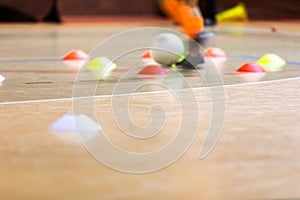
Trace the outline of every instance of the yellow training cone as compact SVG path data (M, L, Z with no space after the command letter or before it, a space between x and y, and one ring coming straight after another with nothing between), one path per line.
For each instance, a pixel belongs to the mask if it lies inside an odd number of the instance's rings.
M238 3L236 6L228 10L226 10L216 15L216 20L219 22L239 21L248 21L248 16L245 4L243 3Z
M97 57L87 63L86 67L93 76L97 79L106 78L110 76L112 71L118 66L106 57Z
M267 72L270 72L281 71L283 67L286 63L286 61L276 54L266 54L260 58L257 62L257 64L258 64L264 68Z

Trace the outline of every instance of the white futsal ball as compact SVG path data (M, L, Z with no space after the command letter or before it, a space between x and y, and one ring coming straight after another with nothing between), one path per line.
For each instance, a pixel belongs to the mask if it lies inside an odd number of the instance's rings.
M183 42L179 37L172 33L163 33L154 37L152 43L151 47L153 47L152 54L153 59L158 63L164 65L170 66L172 64L177 62L180 57L184 54L185 50Z

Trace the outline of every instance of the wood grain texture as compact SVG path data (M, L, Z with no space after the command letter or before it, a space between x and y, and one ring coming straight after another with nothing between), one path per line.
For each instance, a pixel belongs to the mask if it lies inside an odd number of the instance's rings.
M139 175L124 174L105 167L93 159L80 144L74 135L61 135L53 133L48 130L50 124L58 118L72 109L71 102L60 101L43 103L34 103L0 106L5 112L1 112L1 149L1 159L0 172L5 182L1 182L1 198L12 199L26 198L35 199L43 198L48 199L95 199L99 198L112 199L138 199L169 198L178 199L189 198L218 199L222 198L239 199L244 197L255 198L290 198L299 196L299 173L300 167L297 163L299 151L299 102L300 92L298 88L299 80L279 82L275 84L261 84L255 85L226 87L226 119L224 129L221 137L213 152L205 160L198 160L198 155L209 121L210 109L210 100L207 90L202 89L196 90L201 116L201 123L196 140L184 156L171 166L154 173ZM95 101L97 105L96 114L104 120L103 125L108 131L112 131L111 137L121 134L114 125L109 105L109 98L100 98ZM142 143L128 141L123 137L118 137L114 139L125 148L132 150L134 144L134 150L145 150ZM166 101L170 102L168 93L157 96L151 95L147 104L160 103ZM176 127L178 112L173 111L171 117L171 127ZM139 113L143 107L136 106L134 112ZM174 128L168 128L167 133L171 134ZM156 145L157 141L153 141L147 146Z
M200 160L198 155L211 121L212 109L211 93L207 87L193 87L196 98L192 99L187 95L190 90L181 91L190 111L195 109L191 103L197 103L199 112L200 121L195 140L185 154L175 163L154 173L136 175L119 172L101 164L84 148L76 134L52 132L49 128L53 122L65 114L74 112L73 101L60 99L52 100L48 97L70 97L72 93L71 83L67 84L76 75L61 63L34 62L4 63L3 59L10 60L29 58L34 59L49 57L56 58L62 55L68 50L80 47L88 52L98 41L127 28L142 27L142 24L101 24L102 28L94 28L95 24L89 25L65 25L59 26L40 25L38 30L36 25L2 25L2 33L4 45L0 49L3 53L0 71L7 78L0 88L1 100L10 104L0 104L0 175L2 179L0 183L0 199L70 199L74 200L91 199L259 199L300 198L299 131L300 109L300 89L299 66L295 65L288 66L286 70L266 76L265 82L247 83L234 75L232 66L245 61L232 58L225 69L225 83L226 116L222 134L213 151L205 159ZM136 140L129 138L117 127L112 114L111 95L94 98L95 114L109 138L116 144L129 151L144 152L152 151L166 144L178 129L181 117L180 106L174 96L168 92L151 93L136 93L131 96L130 106L133 119L140 125L146 125L149 121L148 109L153 105L158 104L164 106L168 116L165 128L160 135L149 140ZM281 49L280 53L285 53L289 60L298 61L299 57L294 49L298 47L296 40L289 40L293 36L278 37L274 40L269 40L270 35L261 36L254 27L261 28L264 24L257 23L245 26L233 36L227 33L233 24L216 28L216 38L208 45L220 45L230 52L260 55L283 42L291 48ZM300 29L292 24L274 24L282 30L293 30L296 34ZM193 72L186 72L185 76L193 82ZM25 82L45 82L39 86L25 83ZM264 44L263 48L258 49L254 42ZM35 102L28 101L33 99L47 101ZM21 99L28 102L12 103ZM55 86L47 86L48 82L53 82ZM219 103L222 99L215 99L215 103ZM134 37L127 43L134 42ZM46 47L41 51L41 45ZM120 161L126 161L121 156Z

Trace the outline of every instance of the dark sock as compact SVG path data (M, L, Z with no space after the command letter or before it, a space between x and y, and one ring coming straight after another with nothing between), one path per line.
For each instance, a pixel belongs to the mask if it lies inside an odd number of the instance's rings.
M46 17L44 17L43 21L47 22L51 22L58 23L62 22L61 18L60 17L57 4L57 0L54 0L53 3L51 10L49 12Z

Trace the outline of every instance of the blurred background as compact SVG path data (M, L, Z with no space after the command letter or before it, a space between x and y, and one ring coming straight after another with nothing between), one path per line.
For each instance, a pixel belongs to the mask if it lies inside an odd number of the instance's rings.
M95 17L108 16L113 17L130 16L134 17L138 16L163 18L164 16L158 7L157 0L0 0L0 21L5 22L17 21L18 22L32 22L47 21L58 22L71 16L74 17ZM204 15L210 15L212 12L219 13L235 6L241 2L245 5L250 20L275 20L300 19L300 0L286 0L282 1L268 0L243 0L239 1L235 0L215 0L214 10L213 11L206 6L207 2L212 0L200 0L200 7Z

